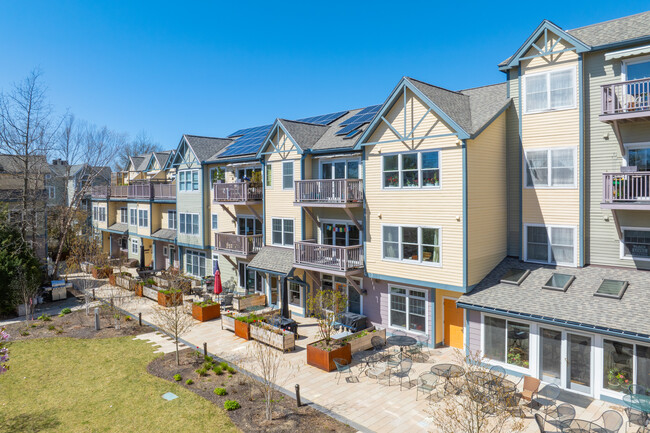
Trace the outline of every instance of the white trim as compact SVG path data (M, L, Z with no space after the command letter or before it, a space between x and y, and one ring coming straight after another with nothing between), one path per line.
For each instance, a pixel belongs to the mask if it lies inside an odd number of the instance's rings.
M396 190L441 190L443 185L442 180L442 148L436 148L434 149L426 149L414 151L406 151L383 153L379 155L381 163L380 182L381 190L391 191ZM438 152L438 186L423 186L422 177L422 171L427 170L437 170L435 169L422 169L422 155L420 154L425 153ZM418 186L410 187L403 186L403 177L401 165L402 161L402 154L417 154L417 158ZM397 171L399 180L398 179L399 186L395 187L386 187L384 184L384 156L398 156L398 167Z
M345 162L345 175L343 179L349 179L348 166L349 162L358 162L358 179L362 179L362 169L361 171L362 163L360 157L346 158L345 156L333 157L323 160L324 159L319 160L318 169L318 173L319 179L323 179L323 164L332 164L332 177L326 179L334 179L334 164L338 162Z
M295 181L295 160L284 160L286 161L282 161L281 167L282 167L281 179L282 181L282 190L292 190L294 189ZM288 187L288 188L284 186L284 180L285 176L284 171L284 166L287 164L291 164L291 173L292 183L291 187Z
M511 319L507 317L486 313L481 313L480 339L481 345L480 349L481 355L490 365L496 365L520 373L528 375L533 375L533 353L537 358L538 354L537 351L533 352L533 342L531 339L533 332L537 330L532 323L524 320ZM529 326L529 340L528 355L529 367L527 368L507 363L507 324L508 320L518 323L521 323ZM489 358L485 355L485 327L484 320L486 316L506 321L505 333L504 362L503 362ZM444 304L443 306L443 313L444 311Z
M523 114L535 114L539 113L559 111L575 109L577 106L577 101L578 97L577 92L578 88L577 77L577 69L576 65L571 67L554 69L545 71L526 74L522 75L522 102ZM551 108L550 89L550 74L553 73L568 71L569 69L573 75L574 90L573 97L573 104L570 106L555 108ZM539 110L528 111L526 107L526 96L527 78L530 77L540 76L541 75L547 75L547 108Z
M271 225L270 229L271 235L271 245L280 247L291 248L293 249L296 241L296 229L295 218L271 217ZM289 245L284 244L284 220L291 220L293 223L293 242ZM273 219L277 219L282 221L282 243L280 244L274 243L273 238Z
M349 227L356 227L354 223L350 222L349 220L327 219L319 219L319 223L317 225L319 243L324 245L324 235L323 224L331 224L335 225L337 224L341 225L345 225ZM359 229L359 244L357 245L362 245L363 241L363 231ZM349 243L349 237L346 233L346 244Z
M430 290L426 289L400 285L398 284L388 284L388 304L387 315L388 327L394 330L399 330L404 332L427 336L429 338L431 334L429 330L430 325L429 318L430 303L429 296ZM408 300L410 297L410 291L415 291L424 293L425 309L425 332L420 332L422 331L408 329L410 313L409 303ZM406 298L406 318L407 326L405 327L397 326L392 324L391 314L392 296L392 288L406 290L407 294L396 294L396 296L400 296ZM415 297L415 299L423 299L421 298ZM431 329L433 332L433 327Z
M443 231L442 226L425 226L406 224L395 224L383 223L380 224L381 230L380 241L382 261L396 262L400 263L422 265L434 267L443 267L443 244L442 239ZM422 244L422 228L427 229L437 229L439 241L438 245L439 251L439 262L426 262L422 260L423 255L421 250ZM414 260L402 258L402 227L411 228L418 228L418 252L419 260ZM385 226L398 228L398 251L400 258L386 258L384 255L384 242L383 235Z
M623 260L646 261L650 261L650 257L644 258L645 257L627 256L625 254L625 245L624 240L625 234L625 230L632 230L650 232L650 227L642 227L620 226L622 236L618 243L620 244L619 251L620 255L619 258Z
M218 219L218 214L214 212L211 213L210 226L212 231L217 231L218 229L218 223L219 217ZM214 227L214 220L216 216L217 222L217 227Z
M547 264L554 264L564 266L569 266L576 267L578 250L577 247L577 227L569 225L549 225L533 223L523 223L524 230L523 237L524 241L523 245L524 247L524 262ZM573 263L557 262L551 261L551 250L552 242L549 228L567 228L573 230ZM548 261L528 260L528 249L527 228L529 227L544 227L547 229L548 243Z
M522 155L523 176L522 183L525 189L576 189L578 181L577 152L577 146L565 146L563 147L551 147L533 148L525 149ZM552 180L552 150L573 150L573 169L574 173L572 185L560 185L556 186L551 184ZM550 184L546 185L536 185L528 186L527 182L528 176L528 169L527 158L526 156L528 152L536 152L547 151L547 178Z
M605 54L605 60L607 61L626 58L626 57L630 57L650 53L650 44L645 46L637 47L629 49L619 50L620 51L610 52Z
M627 60L622 60L621 65L621 81L628 81L627 76L627 66L631 64L643 63L648 62L650 61L650 55L647 56L639 57L632 59Z

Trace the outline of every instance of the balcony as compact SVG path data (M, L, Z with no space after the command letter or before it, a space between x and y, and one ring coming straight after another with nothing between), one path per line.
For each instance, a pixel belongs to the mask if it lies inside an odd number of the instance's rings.
M294 244L294 266L297 268L313 271L330 273L334 275L345 276L363 273L363 259L362 255L363 245L344 246L340 246L319 244L308 241L301 241Z
M172 183L153 183L153 196L154 200L176 200L176 184Z
M606 209L633 210L650 210L650 172L618 172L616 173L603 173L603 198L601 204L601 208Z
M153 197L153 189L151 183L140 183L128 185L128 192L127 198L131 199L144 200L151 200Z
M214 183L214 202L219 204L228 205L249 205L261 203L263 199L263 187L261 183L239 182L234 183Z
M601 86L602 96L602 107L600 120L606 122L621 120L630 121L646 118L650 118L650 78L639 79L610 84Z
M239 235L232 232L223 232L221 233L215 233L215 251L221 254L233 256L241 258L245 258L249 259L261 249L263 245L263 234L251 235Z
M126 199L128 196L128 185L111 185L110 188L110 198L115 199Z
M108 185L100 185L98 186L93 186L91 190L91 197L94 199L102 199L104 200L109 198L110 194L110 189Z
M362 206L363 202L363 195L362 180L358 179L320 179L316 180L305 180L295 181L295 205L301 206L322 207L353 207Z

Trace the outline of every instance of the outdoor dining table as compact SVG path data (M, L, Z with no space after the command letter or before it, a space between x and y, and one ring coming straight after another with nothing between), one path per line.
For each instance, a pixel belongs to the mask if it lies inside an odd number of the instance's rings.
M398 346L400 349L401 353L405 347L413 346L417 343L416 339L412 337L403 335L394 335L386 338L386 344L393 346Z
M361 366L359 373L359 375L370 366L370 364L381 361L386 355L383 353L367 350L365 351L360 351L352 354L352 359L358 362Z
M623 396L623 402L631 408L643 412L647 415L650 414L650 396L643 394L627 394Z
M447 363L432 365L430 371L434 374L444 378L446 382L444 389L447 390L447 386L450 385L453 387L451 380L462 376L465 374L465 370L460 366L455 364Z
M572 419L574 420L567 421L561 424L561 431L564 433L586 433L601 432L603 431L602 427L595 423L590 421L578 419Z
M488 387L492 385L496 379L496 376L489 372L485 371L472 371L467 373L467 377L469 381L483 387Z

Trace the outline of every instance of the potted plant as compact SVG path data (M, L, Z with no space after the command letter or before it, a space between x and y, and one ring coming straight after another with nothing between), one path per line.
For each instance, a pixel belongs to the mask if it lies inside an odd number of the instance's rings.
M136 282L134 286L136 296L141 297L143 297L143 291L144 285L145 283L141 281L137 282Z
M211 300L200 302L194 302L192 306L192 314L193 318L201 322L212 320L220 317L220 305L218 302Z
M220 167L218 167L212 171L212 183L223 183L225 180L225 172L224 168Z
M105 265L107 266L93 266L92 269L92 274L93 278L97 279L101 279L108 278L113 272L113 270L111 266Z
M157 298L158 304L164 307L169 307L182 304L183 300L183 295L180 289L167 289L163 290L158 290Z
M529 366L529 362L526 357L522 349L517 347L511 347L508 352L507 357L507 362L510 364L526 368L530 367Z
M112 268L111 271L108 275L110 285L115 286L117 286L116 281L116 275L112 272Z
M347 341L334 339L332 337L336 320L341 313L346 311L348 301L347 296L338 290L326 289L321 289L308 297L307 300L308 309L317 320L318 329L317 333L320 340L307 345L307 362L308 364L328 372L336 369L334 362L334 358L341 358L351 363L351 346Z
M250 314L242 316L235 317L235 335L246 340L250 340L250 324L265 320L262 316L260 316L250 313Z

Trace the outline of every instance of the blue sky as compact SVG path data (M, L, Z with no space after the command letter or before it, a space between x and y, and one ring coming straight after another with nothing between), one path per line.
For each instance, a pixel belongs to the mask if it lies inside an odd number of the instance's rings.
M381 103L403 75L455 90L503 81L504 75L496 69L497 63L511 55L544 18L569 29L644 11L648 1L526 2L522 4L497 2L382 1L364 2L210 2L93 0L89 1L16 1L0 0L1 27L0 90L25 77L35 67L42 69L52 103L60 113L69 108L78 117L134 136L144 130L165 148L175 148L183 133L222 137L240 128L270 123L277 117L298 118Z

